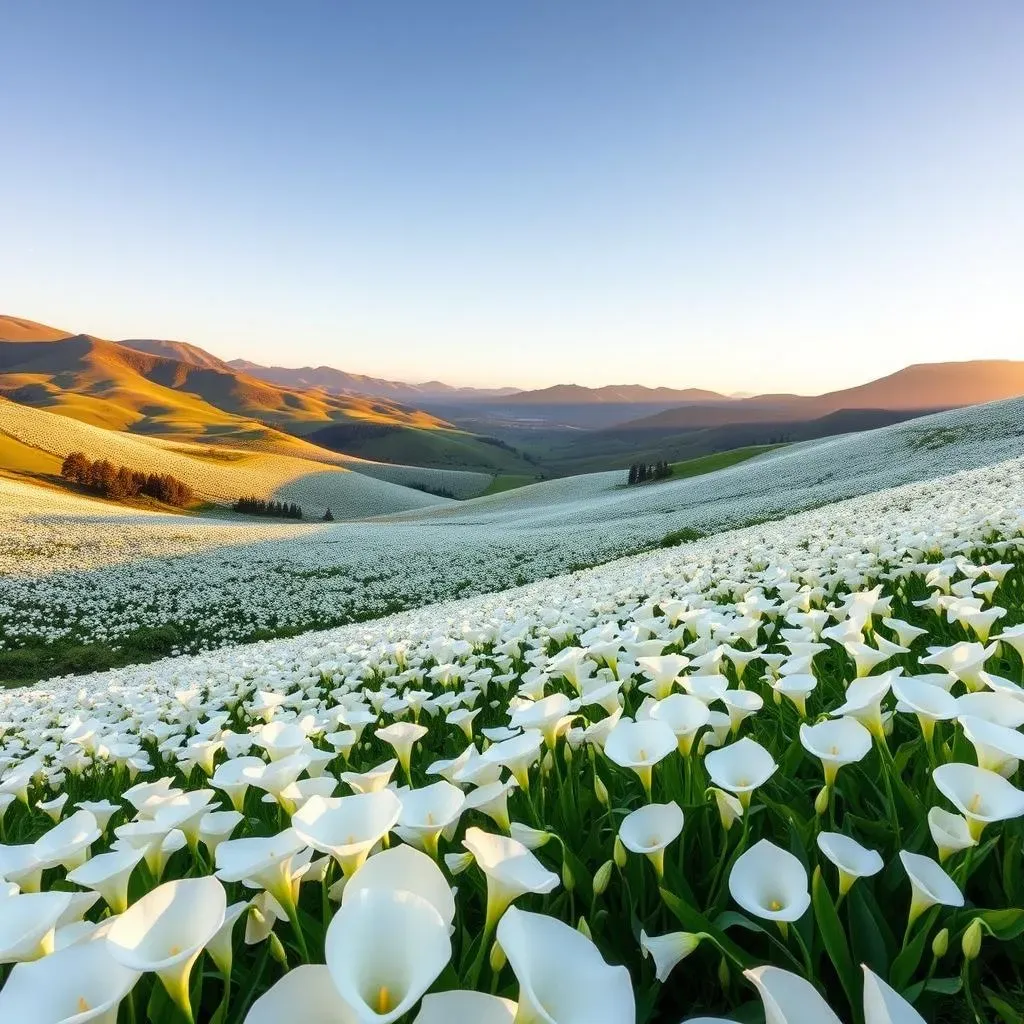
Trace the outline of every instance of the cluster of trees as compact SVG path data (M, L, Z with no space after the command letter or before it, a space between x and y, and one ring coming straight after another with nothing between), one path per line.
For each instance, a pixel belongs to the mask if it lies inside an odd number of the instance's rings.
M456 499L456 495L449 489L441 486L437 486L424 482L407 482L405 486L438 496L454 499Z
M665 479L672 475L671 467L667 461L660 461L652 464L640 463L633 464L629 467L628 484L631 485L643 483L650 481Z
M141 495L149 496L167 504L179 507L187 506L195 500L195 493L187 483L168 474L147 473L113 463L106 459L92 460L79 450L69 454L62 463L61 476L66 480L84 487L112 500L123 500Z
M269 501L252 496L238 498L232 505L233 511L254 515L298 519L303 519L302 507L295 503L287 503L273 500Z

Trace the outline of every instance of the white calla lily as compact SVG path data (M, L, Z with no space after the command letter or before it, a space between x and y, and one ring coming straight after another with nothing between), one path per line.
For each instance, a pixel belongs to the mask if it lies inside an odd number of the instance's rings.
M806 869L796 857L763 838L738 858L732 866L728 883L731 896L743 909L757 917L777 922L785 934L787 924L796 921L806 912L811 900Z
M497 939L519 984L517 1024L618 1024L635 1019L635 1003L631 981L626 968L608 966L592 941L569 926L550 916L526 912L513 907L503 917L498 926Z
M360 1024L389 1024L410 1011L445 967L452 955L448 926L431 902L409 891L373 887L359 890L345 900L328 927L325 952L327 966L343 1002L351 1008Z
M133 971L156 973L170 996L189 1021L193 1020L189 994L189 978L195 961L223 924L226 910L226 893L218 878L207 876L166 882L147 894L117 918L105 936L110 956L121 965Z

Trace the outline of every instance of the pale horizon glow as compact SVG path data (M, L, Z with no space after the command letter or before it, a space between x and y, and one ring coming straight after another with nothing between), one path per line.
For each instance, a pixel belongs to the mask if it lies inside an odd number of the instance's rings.
M1010 0L973 5L937 0L833 6L798 0L767 6L608 2L481 5L468 0L347 7L332 4L138 5L103 0L86 6L21 5L6 12L0 98L8 150L1 164L0 312L114 339L160 337L191 342L219 356L287 366L324 365L391 380L529 388L561 383L701 387L726 392L819 392L861 384L912 363L1024 357L1024 193L1019 182L1024 150L1024 7Z

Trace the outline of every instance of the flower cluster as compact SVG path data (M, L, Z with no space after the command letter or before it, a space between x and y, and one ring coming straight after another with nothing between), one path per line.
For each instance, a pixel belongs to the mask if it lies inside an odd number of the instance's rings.
M1019 997L1024 917L1024 793L1018 785L1024 737L1024 499L1015 463L880 494L523 588L323 633L200 654L7 694L0 701L0 956L0 1020L196 1020L264 1024L285 1018L350 1022L630 1024L635 1021L727 1020L760 999L771 1022L933 1020L952 1005L997 1011Z

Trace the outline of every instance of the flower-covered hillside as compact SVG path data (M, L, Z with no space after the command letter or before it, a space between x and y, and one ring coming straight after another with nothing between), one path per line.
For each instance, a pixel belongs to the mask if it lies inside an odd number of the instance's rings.
M927 417L892 427L789 448L701 477L627 489L622 473L575 477L383 519L296 527L269 523L231 525L189 517L136 515L72 498L0 485L0 625L6 647L67 642L120 644L139 630L173 626L181 651L332 625L524 583L653 547L667 537L711 533L911 481L981 466L1022 454L1024 401L1012 401ZM355 473L345 477L378 487Z
M916 484L530 586L323 633L212 652L19 691L0 700L0 923L0 960L12 965L0 989L0 1020L107 1019L265 1024L282 1019L465 1024L550 1020L611 1024L750 1019L762 1000L776 1023L1013 1019L1024 993L1024 827L1020 764L1024 746L1024 487L1015 461Z

